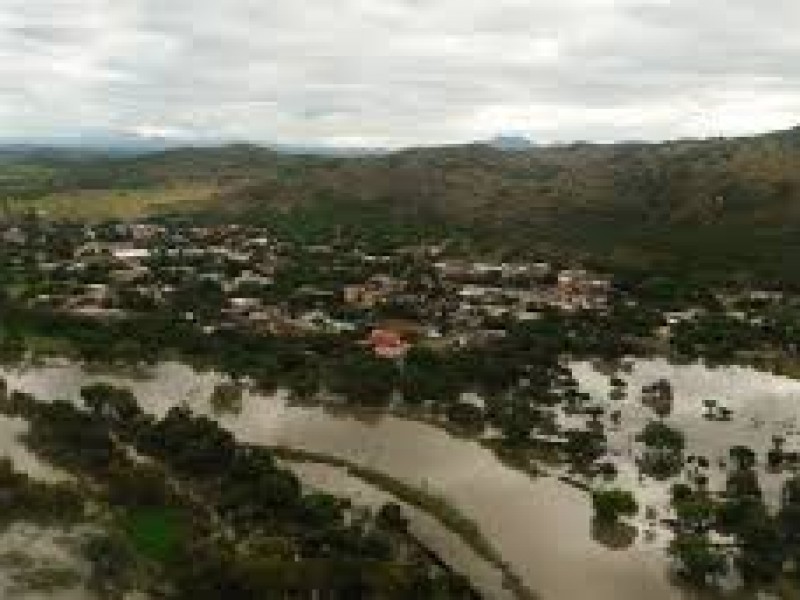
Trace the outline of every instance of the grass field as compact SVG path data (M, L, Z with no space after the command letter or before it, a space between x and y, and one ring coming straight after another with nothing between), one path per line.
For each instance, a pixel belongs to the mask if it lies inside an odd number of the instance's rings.
M8 201L8 210L13 213L21 213L36 210L41 212L47 217L58 220L100 221L110 219L133 219L158 214L173 212L189 212L201 210L208 206L218 189L208 185L180 185L180 186L151 189L112 190L89 190L77 192L51 194L32 200L20 200L12 199Z

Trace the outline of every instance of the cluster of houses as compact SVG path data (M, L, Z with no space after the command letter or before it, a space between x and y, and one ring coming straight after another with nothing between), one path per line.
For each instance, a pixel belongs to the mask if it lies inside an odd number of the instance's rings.
M481 262L448 256L438 247L403 248L385 254L370 254L354 246L330 245L304 246L277 239L263 228L239 225L170 225L146 222L98 225L18 224L0 229L1 268L18 280L19 297L31 307L97 318L119 318L147 311L165 310L211 334L221 329L245 329L250 332L289 335L313 332L348 335L385 358L399 358L416 342L465 345L503 334L507 322L536 320L544 309L605 311L612 288L609 278L581 270L559 270L544 262Z

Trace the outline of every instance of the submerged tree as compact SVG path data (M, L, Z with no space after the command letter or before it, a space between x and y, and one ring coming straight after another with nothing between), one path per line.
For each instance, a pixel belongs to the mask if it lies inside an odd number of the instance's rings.
M645 450L641 464L643 471L651 476L663 479L677 474L681 469L683 462L683 450L685 446L685 439L682 432L659 421L655 421L647 424L644 430L637 436L638 440L644 444Z
M236 383L231 382L227 383L221 383L216 385L211 395L210 400L211 407L215 414L231 413L236 414L242 411L243 395L243 391L242 386Z
M597 490L592 493L592 500L595 513L595 518L600 522L606 524L613 524L617 522L621 516L633 516L637 514L638 510L638 505L633 494L628 491L617 489L610 490Z

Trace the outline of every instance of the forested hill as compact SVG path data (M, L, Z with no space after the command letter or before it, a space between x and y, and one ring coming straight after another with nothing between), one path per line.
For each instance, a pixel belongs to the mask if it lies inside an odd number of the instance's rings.
M505 248L527 249L600 262L616 268L669 269L692 273L800 281L800 128L748 138L604 145L576 144L504 151L486 144L419 149L357 157L291 155L249 145L171 150L131 157L38 150L0 152L0 196L11 211L41 208L55 217L122 217L171 212L258 216L277 210L305 215L305 222L317 216L329 224L380 229L384 226L459 228Z

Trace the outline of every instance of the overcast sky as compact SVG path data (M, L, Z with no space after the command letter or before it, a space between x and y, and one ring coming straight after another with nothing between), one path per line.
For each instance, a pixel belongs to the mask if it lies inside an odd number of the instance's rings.
M282 143L390 146L460 142L514 131L538 141L644 139L748 133L792 126L800 121L800 2L796 0L1 0L0 5L0 138L45 138L82 135L131 134L192 139L235 139Z

